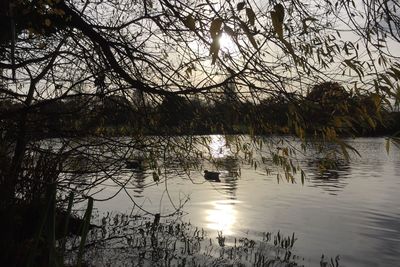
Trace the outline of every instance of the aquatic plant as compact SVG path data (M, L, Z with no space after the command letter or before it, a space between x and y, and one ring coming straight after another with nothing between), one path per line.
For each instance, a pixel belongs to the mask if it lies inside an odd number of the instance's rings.
M275 233L268 232L264 233L261 240L253 240L246 237L236 237L224 236L223 232L218 232L216 237L210 236L204 229L196 227L190 223L170 218L159 221L152 215L143 216L122 214L108 214L97 219L101 224L101 228L93 229L88 236L88 241L85 246L85 255L83 259L89 266L124 266L128 265L137 266L303 266L302 258L294 254L294 246L297 239L294 234L286 236L279 232ZM69 241L65 264L72 264L77 261L78 239ZM336 267L339 265L331 265Z

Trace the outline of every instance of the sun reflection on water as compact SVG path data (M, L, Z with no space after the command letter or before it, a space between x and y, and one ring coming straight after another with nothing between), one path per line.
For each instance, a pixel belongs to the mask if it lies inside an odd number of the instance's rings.
M209 146L211 156L214 158L221 158L229 156L232 153L227 145L225 136L221 135L211 135L211 138Z
M235 209L235 205L239 201L226 200L217 201L211 202L213 208L206 211L207 215L206 219L208 228L213 230L222 231L226 235L234 235L233 229L237 219L237 210Z

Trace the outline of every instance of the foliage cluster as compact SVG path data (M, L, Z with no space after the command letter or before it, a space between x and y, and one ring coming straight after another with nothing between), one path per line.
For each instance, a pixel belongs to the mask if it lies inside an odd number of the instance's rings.
M204 100L187 98L181 96L171 95L164 97L159 104L143 109L137 109L126 97L115 95L101 97L103 98L82 95L71 99L56 101L46 105L33 108L26 121L30 136L35 139L55 137L102 135L117 136L133 136L137 134L149 135L216 134L284 134L320 136L328 134L335 136L353 136L385 134L392 134L400 130L396 120L397 112L392 112L382 103L382 99L376 93L364 94L350 93L337 83L331 82L314 85L304 97L294 94L283 96L265 98L258 103L225 97L208 104ZM19 111L24 105L2 101L3 125L7 125L8 132L16 132ZM292 119L297 116L297 120Z

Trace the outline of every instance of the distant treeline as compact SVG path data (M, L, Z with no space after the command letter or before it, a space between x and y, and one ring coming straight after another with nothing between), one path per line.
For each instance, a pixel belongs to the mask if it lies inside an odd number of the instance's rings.
M328 82L313 87L305 97L301 97L294 94L285 94L269 97L254 103L247 101L241 101L236 97L226 97L219 101L208 103L203 100L195 99L172 94L164 97L158 104L148 105L136 105L119 95L97 96L80 95L72 98L56 100L50 100L27 108L22 104L6 100L0 101L1 127L7 129L10 135L17 134L18 124L23 115L27 117L25 128L30 135L38 138L49 137L93 135L129 135L133 134L158 135L233 133L242 134L317 134L331 128L339 135L353 135L358 136L392 134L400 129L400 112L389 112L385 105L377 95L373 94L364 95L348 93L336 83Z

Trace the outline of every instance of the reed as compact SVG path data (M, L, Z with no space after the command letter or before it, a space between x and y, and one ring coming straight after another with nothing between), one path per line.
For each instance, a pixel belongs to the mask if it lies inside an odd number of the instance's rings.
M77 266L80 267L82 266L82 261L84 250L84 248L87 237L89 230L90 222L92 214L93 208L93 198L89 197L88 201L88 205L83 219L83 223L82 227L81 238L77 260Z

